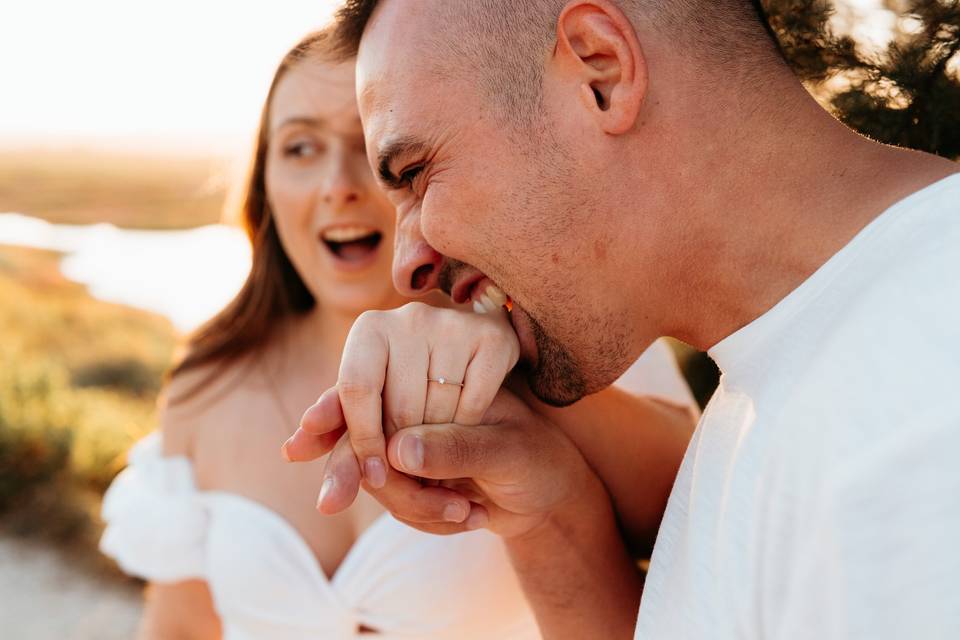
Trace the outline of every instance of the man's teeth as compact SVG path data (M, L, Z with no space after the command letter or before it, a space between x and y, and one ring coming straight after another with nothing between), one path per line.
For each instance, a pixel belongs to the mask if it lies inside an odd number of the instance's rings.
M479 299L474 301L473 308L476 313L493 313L503 308L507 301L507 296L500 288L494 285L489 285Z
M354 226L345 226L329 229L322 234L323 239L330 242L344 243L351 242L367 237L377 232L377 230L370 227Z
M493 285L491 285L486 289L485 295L498 307L505 305L507 300L507 296L500 288Z

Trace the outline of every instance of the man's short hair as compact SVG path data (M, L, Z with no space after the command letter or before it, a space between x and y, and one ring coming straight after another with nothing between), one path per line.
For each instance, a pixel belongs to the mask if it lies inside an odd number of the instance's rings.
M758 25L763 29L761 0L620 0L619 3L627 14L633 16L643 14L655 25L666 31L675 30L687 40L693 39L705 44L726 57L750 44L730 35L748 33L756 37ZM565 0L469 0L464 1L448 0L442 6L453 8L453 13L484 16L484 22L503 20L504 24L514 26L504 32L504 36L511 36L517 29L535 26L552 30L561 9L566 4ZM356 55L364 31L380 0L346 0L337 14L336 22L338 51L345 59Z
M448 26L447 33L430 34L428 38L444 51L437 64L456 58L473 72L468 76L495 99L504 116L525 121L536 111L541 97L543 65L540 61L553 44L557 19L567 0L445 0L437 3L438 23ZM688 50L692 60L739 67L748 70L775 50L765 24L761 19L760 0L616 0L630 19L645 21L658 31ZM357 54L364 31L381 0L346 0L336 17L334 46L341 57L350 58Z

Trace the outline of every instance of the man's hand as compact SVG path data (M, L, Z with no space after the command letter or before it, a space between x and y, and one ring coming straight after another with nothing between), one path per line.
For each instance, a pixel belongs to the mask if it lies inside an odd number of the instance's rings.
M387 453L391 465L385 485L379 489L364 487L398 519L419 530L437 534L450 534L485 527L502 536L518 576L536 614L545 639L576 639L588 637L631 638L641 591L641 577L626 550L606 490L566 433L532 410L509 391L501 390L479 425L467 426L454 424L418 425L398 431L388 440ZM344 434L328 458L320 506L323 513L344 509L354 498L361 476L349 441ZM338 395L333 392L320 401L328 422L343 424L342 414L337 418ZM425 485L408 474L442 481L440 486Z
M442 517L430 522L424 521L421 513L414 519L408 492L389 487L370 491L396 517L422 530L438 533L452 533L480 527L485 527L506 538L525 535L540 525L555 511L566 509L574 510L593 504L607 505L609 501L603 486L568 437L508 391L501 389L480 425L470 426L455 424L414 426L396 433L388 443L389 461L394 468L414 476L442 481L440 486L453 489L471 500L470 516L465 523L452 524ZM397 481L417 481L398 475ZM336 457L332 457L330 466L335 470Z

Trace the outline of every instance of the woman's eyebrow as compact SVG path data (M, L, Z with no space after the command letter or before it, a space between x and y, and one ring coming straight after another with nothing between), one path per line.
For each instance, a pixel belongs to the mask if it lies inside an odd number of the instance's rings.
M284 119L275 127L274 132L278 131L286 127L295 125L319 128L326 124L325 120L318 118L306 116L295 116Z
M400 189L405 186L400 177L393 171L392 166L398 158L424 155L428 148L425 142L412 137L403 137L386 143L379 151L377 157L378 177L386 188L394 190Z

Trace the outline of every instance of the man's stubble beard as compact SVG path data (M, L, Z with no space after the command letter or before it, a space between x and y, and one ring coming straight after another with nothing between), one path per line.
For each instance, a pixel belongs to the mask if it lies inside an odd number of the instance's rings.
M528 315L528 323L535 340L539 356L537 365L527 370L527 381L532 392L542 401L552 406L561 407L571 405L587 395L598 391L614 383L631 364L626 338L613 322L596 321L570 317L565 319L567 326L601 326L595 343L579 345L587 361L583 362L576 357L568 346L545 330L541 323Z
M607 314L591 317L590 306L581 300L568 300L566 304L548 310L524 308L539 354L537 366L529 370L527 380L531 390L542 402L559 407L567 406L613 383L628 366L628 343L622 327ZM532 211L539 211L539 260L547 270L554 261L551 256L564 255L569 249L564 243L579 226L589 224L590 216L585 213L595 208L593 188L572 166L570 154L547 126L537 127L527 151L534 173L528 184L516 198ZM529 294L546 291L567 291L569 274L558 272L542 280ZM585 342L576 338L578 327L580 337L590 328L595 328L596 340ZM555 328L565 327L571 334L563 337L546 329L545 324ZM547 194L553 194L545 201L540 198Z
M631 364L626 326L606 313L593 318L582 301L570 300L568 306L551 309L532 309L520 303L538 352L536 367L524 364L529 389L542 401L556 407L567 406L613 383ZM516 204L516 212L537 212L534 220L524 216L508 221L530 251L526 256L508 256L495 241L480 246L498 247L497 251L479 255L480 259L506 274L506 266L528 263L530 254L536 254L536 261L548 270L553 261L550 256L564 253L563 239L569 237L576 220L590 218L583 213L591 209L591 185L586 185L572 172L569 156L548 129L535 126L536 132L514 150L526 159L533 170L505 199ZM534 287L520 285L521 290L508 292L535 301L545 291L563 291L567 289L563 273L540 278ZM439 273L440 288L449 294L458 273L468 265L446 257ZM543 317L551 327L567 327L573 334L566 341L547 330L538 317ZM575 338L577 329L595 328L594 340L582 341ZM518 285L524 282L515 277L504 279ZM584 356L582 361L574 355L573 345Z

